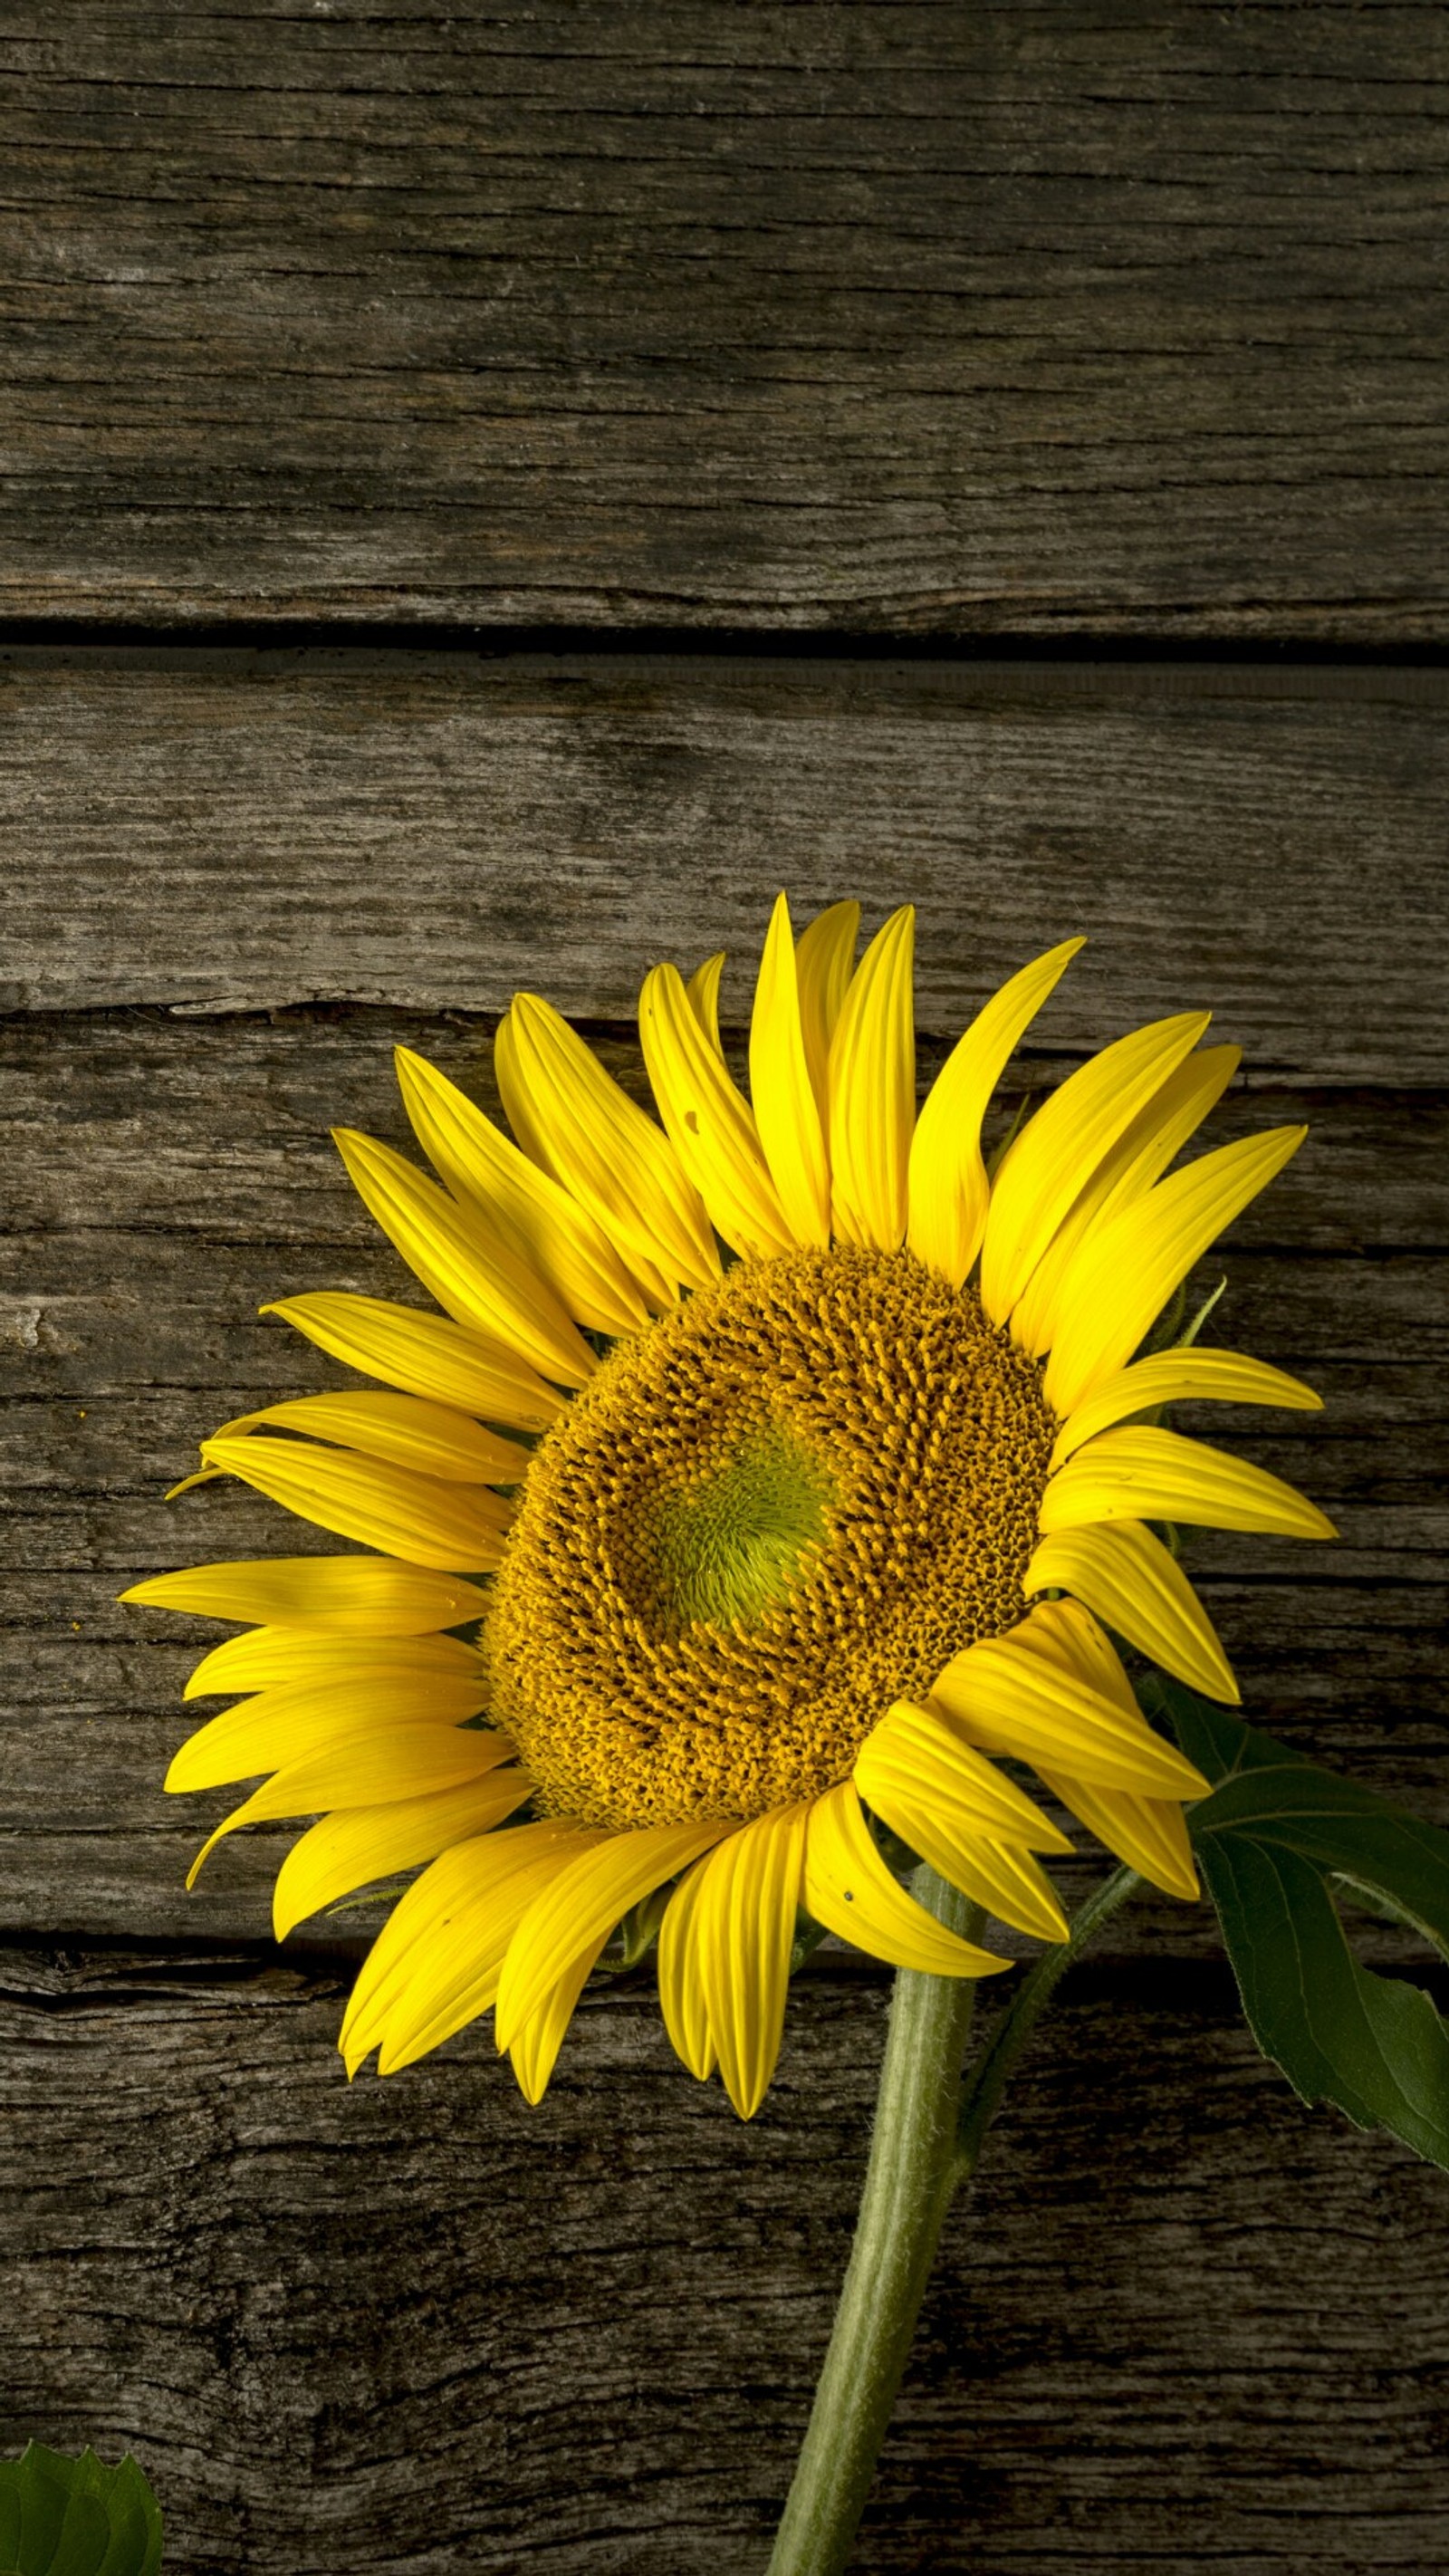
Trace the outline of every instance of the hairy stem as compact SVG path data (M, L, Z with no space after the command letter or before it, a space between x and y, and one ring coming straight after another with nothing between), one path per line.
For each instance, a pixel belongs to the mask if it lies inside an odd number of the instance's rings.
M976 1994L973 1981L899 1970L894 1988L869 2161L854 2243L803 2448L769 2565L769 2576L839 2576L847 2561L896 2396L955 2178L961 2069ZM980 1912L924 1866L912 1880L915 1896L949 1928L969 1938L979 1927Z
M895 2402L947 2208L956 2186L970 2177L1008 2082L1061 1978L1098 1928L1141 1882L1124 1867L1105 1881L1074 1917L1067 1942L1044 1953L1027 1976L962 2089L962 2065L976 1997L974 1983L900 1970L894 1988L870 2154L853 2248L802 2451L769 2564L768 2576L843 2576ZM913 1893L949 1928L968 1938L980 1931L979 1911L924 1865L913 1878Z

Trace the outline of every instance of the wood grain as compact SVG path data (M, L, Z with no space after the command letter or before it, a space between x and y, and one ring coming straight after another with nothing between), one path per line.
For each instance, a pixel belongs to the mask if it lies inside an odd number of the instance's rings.
M16 0L3 29L5 527L0 598L12 614L151 620L284 617L961 632L1099 632L1404 640L1445 635L1444 14L1431 2L1125 6L1122 1L715 8L705 0L550 0L521 13L458 0L378 11L365 0L210 0L181 10Z
M0 936L0 1001L28 1010L143 1003L190 1010L269 1009L320 998L497 1012L519 983L543 984L563 1009L598 1021L628 1017L649 962L731 949L726 1013L742 1023L767 910L782 882L801 909L860 890L875 921L896 902L917 901L920 1027L953 1038L995 982L1069 930L1093 936L1040 1026L1040 1043L1073 1051L1138 1017L1209 1003L1258 1070L1290 1071L1309 1082L1445 1083L1449 930L1445 854L1449 681L1438 673L689 662L640 659L480 661L466 655L11 654L0 661L0 815L9 879Z
M1446 639L1445 33L1434 0L1059 0L710 6L707 0L194 0L16 0L0 30L0 617L208 631L226 648L0 652L0 1075L7 1121L0 1256L0 2255L0 2445L135 2446L166 2507L169 2576L758 2576L804 2418L854 2217L888 1985L872 1967L827 1951L796 1984L778 2087L748 2129L672 2061L645 1978L587 1994L546 2105L530 2114L478 2028L393 2084L344 2084L334 2046L342 1993L374 1919L354 1910L270 1949L267 1887L288 1830L234 1839L187 1900L183 1868L221 1801L163 1797L183 1675L211 1627L118 1608L121 1583L168 1563L327 1544L236 1488L159 1502L218 1418L341 1374L255 1308L284 1289L403 1286L325 1142L339 1118L403 1139L387 1057L401 1038L490 1101L488 1026L517 984L547 988L637 1086L630 1019L645 966L727 945L734 1043L768 901L917 900L923 1073L997 979L1070 929L1093 937L1019 1071L1035 1087L1133 1019L1207 1002L1249 1057L1217 1132L1307 1116L1310 1146L1230 1239L1222 1332L1320 1384L1323 1417L1245 1417L1244 1446L1316 1493L1345 1533L1333 1552L1210 1537L1195 1562L1257 1718L1427 1815L1449 1819L1445 1524L1449 1084L1443 674L1293 666L1311 643L1411 656ZM855 2561L855 2576L1438 2576L1448 2560L1444 2178L1296 2102L1245 2037L1203 1908L1135 1906L1047 2027L946 2246ZM1256 652L1237 667L873 659L1005 634ZM411 651L241 649L297 620L325 638L409 630ZM569 630L607 651L483 656L468 645ZM1401 1933L1363 1925L1363 1955L1424 1971Z
M11 1137L1 1335L7 1367L0 1630L9 1671L0 1862L14 1953L0 2095L17 2113L1 2185L17 2318L0 2440L134 2442L165 2500L178 2574L434 2576L539 2565L555 2576L664 2576L762 2566L847 2246L885 1985L842 1968L796 1989L783 2085L750 2131L673 2069L646 1993L591 1997L544 2112L526 2114L476 2031L402 2088L343 2088L333 2050L340 1989L376 1918L337 1917L267 1965L268 1885L287 1831L233 1842L188 1900L183 1870L215 1805L161 1796L182 1677L206 1629L116 1607L121 1582L163 1563L312 1543L240 1490L159 1504L202 1431L259 1396L338 1374L255 1308L268 1294L330 1284L398 1294L404 1277L348 1191L325 1131L340 1116L404 1142L389 1051L414 1044L492 1105L486 1017L347 1001L239 1011L202 973L256 916L230 884L266 811L264 756L228 814L225 747L247 690L211 669L202 701L147 666L144 724L165 748L143 789L154 817L190 816L199 763L228 854L192 887L174 855L137 896L118 863L155 845L105 800L130 786L110 709L78 758L58 725L46 812L42 719L31 715L26 828L49 877L57 938L32 887L23 932L32 1001L70 923L115 925L123 1004L15 1011L0 1032ZM975 2210L956 2221L859 2550L859 2572L1181 2567L1190 2576L1336 2568L1425 2576L1443 2563L1440 2181L1396 2151L1300 2113L1235 2024L1205 1913L1164 1903L1130 1911L1013 2109ZM1359 873L1344 858L1322 874L1310 934L1337 974L1287 984L1280 945L1234 1004L1266 1040L1263 1067L1223 1105L1219 1132L1308 1116L1311 1145L1238 1229L1226 1260L1234 1334L1324 1385L1326 1417L1257 1426L1247 1445L1319 1494L1346 1531L1333 1557L1215 1539L1202 1577L1256 1713L1357 1776L1444 1817L1445 1093L1432 1011L1405 1054L1402 995L1419 1011L1437 875L1426 831L1418 911L1364 943ZM1150 871L1107 897L1125 965L1019 1073L1039 1086L1130 1012L1204 988L1233 953L1247 831L1211 904L1141 978ZM1433 755L1420 689L1316 702L1317 680L1263 702L1312 716L1317 761L1412 801ZM288 935L345 995L355 913L316 833L255 956L286 973ZM418 939L419 907L450 898L423 835L369 898L383 989L416 990L445 944ZM521 862L510 974L586 979L592 916L574 892L536 878L529 934ZM624 912L595 989L624 1009L672 890L608 853L605 892ZM921 1065L929 1071L975 979L977 921L942 903ZM1184 702L1213 744L1223 813L1254 704L1234 679ZM723 935L753 934L767 878L735 891L722 860L706 892ZM381 680L355 733L329 708L329 754L367 774L384 714ZM1117 705L1115 676L1052 752L1063 780ZM142 899L179 1005L143 1002ZM881 688L868 672L856 708L826 696L836 762ZM609 1063L640 1087L628 1028L592 1026ZM1402 1938L1368 1927L1363 1954L1406 1965ZM1162 730L1132 768L1134 795L1162 768ZM283 812L294 772L261 726ZM1350 985L1360 1016L1347 1057L1335 1023ZM987 697L980 737L1018 719Z
M814 1974L796 1986L778 2085L749 2128L673 2062L651 2000L629 1987L584 2003L544 2107L530 2113L478 2032L395 2081L345 2084L335 2050L337 1982L231 1960L19 1953L4 1963L0 2264L8 2328L1 2437L134 2446L167 2511L168 2563L185 2576L449 2576L461 2566L498 2576L758 2576L805 2414L854 2217L887 1989ZM1441 2178L1389 2142L1303 2110L1253 2051L1217 1974L1187 1971L1069 1987L988 2150L974 2199L956 2208L853 2567L859 2576L984 2576L1170 2566L1176 2576L1249 2576L1312 2569L1434 2576L1443 2564L1444 2317L1449 2275Z

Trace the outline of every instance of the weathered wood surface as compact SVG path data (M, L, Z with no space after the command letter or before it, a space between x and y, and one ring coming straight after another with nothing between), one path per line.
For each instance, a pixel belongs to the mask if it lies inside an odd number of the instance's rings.
M1437 0L1220 8L1214 1L734 8L677 0L372 8L366 0L239 0L118 12L101 0L15 0L3 33L5 512L0 597L9 612L159 621L230 616L967 631L1090 631L1388 639L1445 635L1443 243L1448 39Z
M0 936L0 997L18 1008L145 1004L234 1010L333 999L497 1012L519 983L544 983L561 1008L599 1020L631 1015L646 962L728 945L727 1010L741 1021L767 908L782 882L802 906L860 889L878 909L917 900L920 1026L954 1036L994 981L1070 930L1094 935L1041 1025L1044 1044L1084 1050L1114 1025L1203 1001L1248 1052L1251 1071L1402 1085L1443 1082L1449 1062L1445 812L1449 810L1449 679L1429 672L675 662L645 659L480 661L466 655L11 653L0 660L0 815L9 879Z
M822 2350L862 2170L885 1989L816 1974L797 1985L778 2086L750 2129L673 2064L651 2000L629 1989L585 2004L544 2107L527 2113L482 2034L390 2083L345 2084L334 2050L338 1987L239 1959L41 1958L26 1950L5 1962L0 2097L32 2151L4 2195L0 2253L7 2331L1 2434L134 2447L168 2504L168 2570L289 2576L515 2576L759 2576ZM1082 1977L1042 2036L966 2203L955 2210L853 2568L862 2576L992 2576L1158 2567L1182 2576L1317 2570L1424 2576L1444 2566L1443 2439L1449 2268L1442 2179L1390 2143L1304 2112L1253 2052L1219 1975Z
M1249 1059L1219 1131L1307 1114L1310 1147L1231 1238L1226 1329L1323 1386L1326 1415L1245 1423L1251 1453L1309 1485L1344 1527L1332 1552L1211 1539L1197 1561L1256 1716L1431 1815L1448 1816L1444 1545L1449 926L1443 677L1424 670L786 660L771 638L1084 636L1412 650L1446 637L1445 28L1434 4L934 6L481 5L243 0L176 11L12 8L0 37L0 615L237 632L585 628L630 652L486 660L461 651L12 651L0 657L0 1077L5 1081L0 1979L0 2443L135 2444L167 2507L169 2576L758 2576L806 2408L853 2219L887 1986L827 1957L797 1984L779 2087L749 2130L672 2063L645 1980L588 1996L544 2109L528 2113L479 2030L393 2084L344 2084L332 2042L361 1917L269 1951L266 1885L286 1833L233 1841L188 1901L183 1867L217 1802L159 1793L199 1624L118 1609L122 1582L167 1563L309 1543L239 1490L158 1500L221 1415L338 1372L254 1309L284 1288L400 1285L324 1140L338 1118L400 1136L387 1052L402 1036L487 1097L487 1023L517 983L546 987L622 1065L643 967L728 944L734 1028L768 899L918 898L924 1065L997 977L1070 928L1094 934L1023 1070L1041 1081L1133 1017L1209 1001ZM860 2576L1172 2570L1175 2576L1440 2576L1449 2558L1443 2177L1298 2105L1243 2035L1202 1914L1165 1904L1128 1914L1046 2031L945 2253L856 2561ZM649 658L649 629L761 646L758 658Z
M652 955L752 943L782 876L812 898L863 884L876 907L922 889L923 1068L991 978L1091 906L1098 938L1021 1074L1038 1083L1135 1014L1217 996L1253 1067L1219 1128L1309 1116L1310 1146L1236 1231L1226 1262L1233 1334L1324 1385L1324 1418L1257 1419L1247 1445L1316 1492L1345 1530L1332 1553L1212 1539L1200 1562L1255 1714L1435 1816L1445 1809L1444 1574L1446 1138L1437 682L1394 675L1085 674L551 665L81 656L12 660L4 1079L10 1119L4 1329L5 1926L15 1942L5 2225L16 2279L0 2438L134 2440L167 2502L175 2567L270 2576L426 2576L537 2565L558 2576L663 2576L761 2566L846 2248L885 1984L836 1970L798 1988L783 2089L750 2132L672 2067L646 1991L591 1999L546 2110L529 2116L477 2031L400 2085L343 2087L332 2045L357 1916L293 1944L293 1968L266 1965L267 1882L286 1834L232 1843L188 1900L180 1882L212 1802L163 1799L189 1631L114 1605L121 1583L157 1565L308 1542L238 1489L158 1500L227 1412L337 1372L255 1308L277 1292L334 1284L396 1294L403 1274L350 1193L325 1134L341 1118L402 1140L389 1048L403 1038L489 1100L487 1008L525 979L588 1011L609 1060L639 1080L625 1015ZM1300 2112L1234 2027L1206 1918L1166 1904L1129 1915L1012 2113L975 2217L957 2221L859 2557L861 2572L1052 2567L1440 2571L1449 2527L1441 2469L1443 2184L1392 2149ZM1374 874L1407 890L1386 917Z
M190 1900L181 1885L191 1849L228 1800L163 1800L157 1782L182 1731L179 1686L209 1626L115 1607L122 1584L170 1564L306 1547L308 1533L243 1487L213 1486L163 1509L160 1494L195 1464L195 1443L221 1421L279 1394L346 1382L349 1375L257 1308L270 1297L337 1284L391 1297L411 1283L350 1189L326 1130L348 1122L409 1143L392 1076L392 1045L415 1045L496 1109L485 1026L355 1008L220 1020L135 1012L13 1019L0 1049L18 1149L10 1192L16 1233L4 1278L4 1380L14 1395L1 1435L6 1611L17 1675L3 1760L12 1823L1 1835L12 1928L175 1938L261 1936L268 1921L266 1883L285 1833L231 1843ZM1308 1117L1310 1144L1231 1238L1224 1333L1322 1385L1324 1416L1246 1416L1235 1432L1262 1462L1304 1484L1341 1525L1334 1550L1205 1535L1195 1553L1252 1708L1306 1744L1446 1815L1449 1709L1442 1673L1449 1312L1442 1294L1449 1237L1449 1101L1442 1095L1263 1086L1225 1102L1215 1134ZM1124 1922L1118 1941L1179 1951L1214 1942L1207 1920L1167 1904ZM638 1054L623 1037L604 1041L609 1059L639 1088ZM1025 1074L1056 1078L1056 1061L1025 1059Z

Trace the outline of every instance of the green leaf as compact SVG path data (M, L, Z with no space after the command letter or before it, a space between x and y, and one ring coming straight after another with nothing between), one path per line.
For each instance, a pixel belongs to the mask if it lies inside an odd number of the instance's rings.
M20 2460L0 2462L0 2576L155 2576L161 2565L162 2523L156 2500L136 2461L128 2455L115 2468L106 2465L89 2449L76 2460L31 2442Z
M1449 2169L1449 2029L1425 1992L1365 1969L1354 1957L1333 1895L1339 1886L1418 1931L1449 1958L1449 1837L1337 1774L1330 1773L1157 1674L1143 1691L1155 1713L1167 1718L1184 1751L1217 1786L1189 1814L1189 1827L1205 1883L1216 1907L1252 2034L1306 2103L1332 2102L1361 2128L1384 2127L1431 2161Z

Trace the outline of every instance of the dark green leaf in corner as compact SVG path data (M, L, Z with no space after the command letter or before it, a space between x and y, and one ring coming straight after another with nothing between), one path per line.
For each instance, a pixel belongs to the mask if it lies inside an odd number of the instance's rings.
M1217 1911L1252 2035L1307 2103L1332 2102L1361 2128L1383 2127L1438 2165L1449 2168L1449 2028L1422 1989L1366 1970L1353 1955L1333 1894L1336 1887L1413 1926L1442 1955L1449 1957L1449 1836L1304 1758L1158 1674L1142 1692L1151 1712L1166 1718L1186 1754L1216 1786L1188 1815L1196 1857Z
M157 2576L162 2556L162 2523L155 2497L135 2460L127 2456L115 2468L103 2464L90 2449L76 2460L32 2442L19 2460L0 2462L0 2576Z

